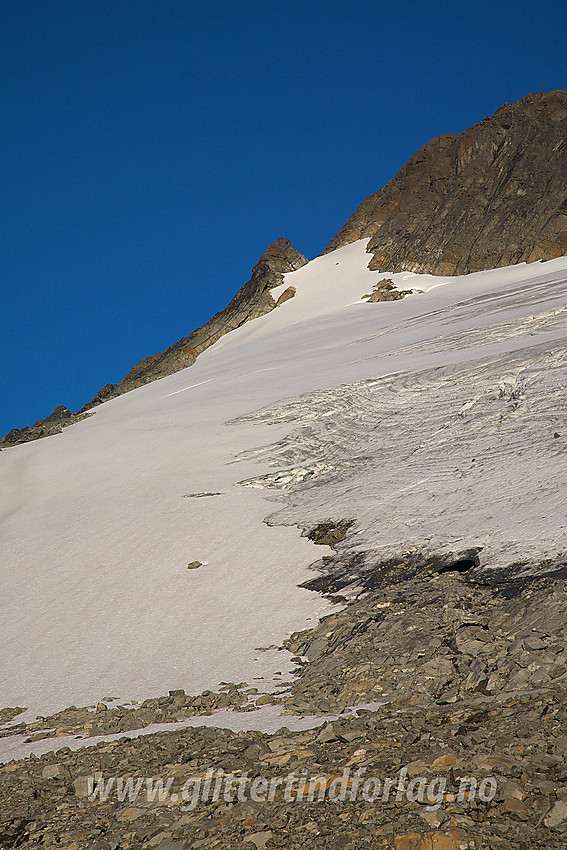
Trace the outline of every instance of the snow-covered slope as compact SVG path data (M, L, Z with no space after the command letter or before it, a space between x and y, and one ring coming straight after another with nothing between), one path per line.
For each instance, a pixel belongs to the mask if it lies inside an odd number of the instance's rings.
M327 603L296 585L312 576L307 567L325 551L305 539L294 525L268 526L262 519L278 510L284 523L351 515L359 520L360 543L378 553L416 546L444 548L482 545L487 565L555 555L565 550L565 403L567 304L567 258L453 278L391 274L399 288L422 290L398 302L368 304L360 300L384 274L369 271L362 240L319 258L284 279L298 294L273 312L228 334L200 357L194 366L102 405L90 418L54 436L0 453L1 587L0 706L19 704L46 713L72 703L84 705L107 696L143 698L181 686L194 693L226 681L262 679L268 687L276 671L289 670L288 654L275 648L290 631L312 625ZM187 571L187 563L199 560L204 566Z

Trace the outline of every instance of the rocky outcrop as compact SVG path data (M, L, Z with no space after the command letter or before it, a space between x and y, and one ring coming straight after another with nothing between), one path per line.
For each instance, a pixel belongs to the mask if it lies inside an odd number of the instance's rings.
M409 271L443 275L462 274L516 263L550 259L567 254L567 89L528 95L513 105L506 104L489 117L458 135L443 135L430 141L409 160L386 186L364 200L327 247L327 252L362 238L369 238L370 269L390 272Z
M76 420L76 415L71 413L64 405L59 405L49 417L37 420L32 426L25 426L21 429L13 429L0 440L0 446L5 447L12 446L24 442L32 441L39 438L60 432L66 426Z
M375 284L372 292L362 296L362 299L367 300L368 303L374 303L387 301L400 300L409 294L412 294L412 290L397 290L392 280L384 278Z
M164 351L145 358L138 362L118 384L107 383L78 413L70 413L65 406L59 406L50 416L22 429L14 429L0 440L0 447L4 448L58 433L67 425L77 422L98 405L131 390L192 365L199 354L223 336L251 319L264 315L294 295L290 286L276 302L269 291L283 283L283 274L300 268L309 261L284 238L277 238L267 249L253 268L251 279L239 289L235 296L223 310L217 313L203 326L177 342Z
M288 286L284 291L279 297L277 303L276 301L276 306L279 306L292 298L296 295L297 289L293 286Z

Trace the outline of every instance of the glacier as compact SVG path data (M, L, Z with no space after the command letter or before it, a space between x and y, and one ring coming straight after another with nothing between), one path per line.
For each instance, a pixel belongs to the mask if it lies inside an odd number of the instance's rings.
M293 669L290 654L277 648L289 633L311 626L333 607L321 596L298 586L314 575L310 567L326 550L301 535L301 528L328 518L354 517L353 546L378 558L415 548L446 552L481 546L481 563L488 569L526 561L535 564L565 555L566 494L567 257L452 277L368 271L364 239L317 258L288 275L273 297L293 284L297 294L274 311L227 334L188 368L101 405L86 419L51 437L0 452L1 603L0 705L26 705L24 720L74 704L87 705L107 696L137 700L181 687L192 693L243 680L269 691ZM414 294L399 301L371 304L361 300L384 275ZM201 561L201 568L187 571L187 562Z

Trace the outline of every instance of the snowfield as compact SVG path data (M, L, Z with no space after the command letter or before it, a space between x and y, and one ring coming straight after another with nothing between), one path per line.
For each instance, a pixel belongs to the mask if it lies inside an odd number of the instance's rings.
M314 576L308 566L330 550L310 543L296 525L354 516L355 545L380 557L413 548L453 551L482 545L481 560L487 567L557 557L566 551L567 258L451 278L370 272L363 240L316 259L286 277L274 296L293 284L296 296L271 313L233 331L200 356L194 366L101 405L92 416L54 436L0 453L1 591L0 706L29 706L26 719L68 706L92 704L107 696L138 700L177 688L196 693L229 680L268 689L293 668L289 654L276 648L291 631L313 626L330 605L298 584ZM422 290L397 302L369 304L359 299L386 275L400 288ZM188 571L187 563L198 560L204 565Z

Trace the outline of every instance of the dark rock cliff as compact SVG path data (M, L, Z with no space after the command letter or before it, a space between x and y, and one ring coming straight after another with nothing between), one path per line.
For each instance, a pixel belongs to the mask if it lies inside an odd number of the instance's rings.
M412 271L443 275L460 274L523 262L550 259L567 254L567 89L528 95L513 105L506 104L489 117L458 135L443 135L430 141L409 160L386 186L364 200L327 247L326 252L362 238L371 238L367 249L373 255L368 267L385 272Z

